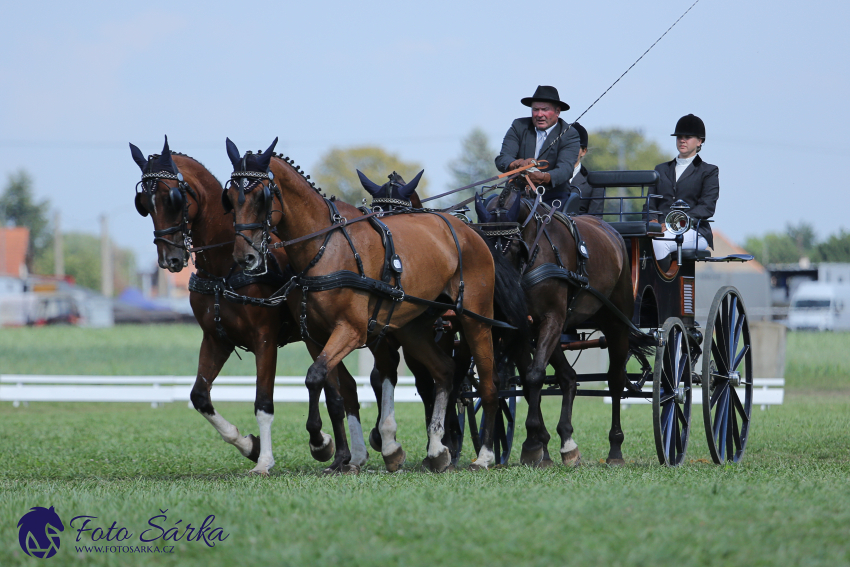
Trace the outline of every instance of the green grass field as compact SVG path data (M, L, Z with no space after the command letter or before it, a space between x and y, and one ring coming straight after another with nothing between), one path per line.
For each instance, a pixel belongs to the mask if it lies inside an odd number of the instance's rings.
M786 405L755 412L746 456L741 464L718 467L710 463L700 419L695 420L687 464L674 470L660 467L655 456L650 407L635 406L624 412L626 468L612 469L599 462L606 456L610 408L597 399L578 399L574 422L585 465L573 471L559 466L541 472L513 465L483 473L455 472L437 476L417 470L426 448L421 405L398 405L399 439L409 453L405 472L385 474L379 454L372 452L367 470L357 477L325 477L306 449L305 404L278 404L273 431L276 465L269 479L245 475L251 464L225 443L201 416L181 403L154 409L145 404L34 404L17 408L0 404L0 560L0 566L39 564L20 550L16 523L32 506L54 506L65 524L58 555L46 561L53 565L229 565L261 562L273 565L464 565L850 565L850 356L850 334L790 335L788 340ZM121 374L194 374L200 333L195 327L161 327L102 330L72 329L0 329L0 370L4 373ZM97 516L89 527L125 526L134 536L119 545L175 546L170 554L79 551L74 546L93 545L85 533L78 544L68 520L79 515ZM211 548L196 540L139 542L141 534L160 510L168 510L155 523L165 529L199 524L211 513L227 539ZM257 432L250 404L218 404L217 409L244 432ZM302 374L306 364L296 348L280 358L279 374ZM557 452L556 400L546 399L545 417L554 438L549 449ZM250 356L228 363L228 374L252 374ZM518 404L518 443L523 439L524 404ZM374 422L376 409L363 408L364 422ZM461 465L469 464L471 450L465 449Z

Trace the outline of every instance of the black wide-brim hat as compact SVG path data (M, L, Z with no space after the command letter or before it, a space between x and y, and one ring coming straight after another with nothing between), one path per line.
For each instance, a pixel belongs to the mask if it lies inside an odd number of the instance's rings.
M556 88L551 86L538 86L533 96L521 99L521 103L526 106L531 107L532 103L536 101L552 102L557 104L560 108L561 111L569 110L570 106L566 103L560 100L559 94Z

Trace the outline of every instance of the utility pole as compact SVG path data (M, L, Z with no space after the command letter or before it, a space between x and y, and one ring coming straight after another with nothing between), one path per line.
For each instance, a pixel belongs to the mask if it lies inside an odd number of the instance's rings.
M100 218L101 222L101 287L103 296L111 298L113 295L113 276L112 247L109 239L108 226L108 221L107 217L104 213Z
M61 213L57 210L54 215L54 275L58 278L63 278L65 275L64 260L64 254L63 237L61 227Z

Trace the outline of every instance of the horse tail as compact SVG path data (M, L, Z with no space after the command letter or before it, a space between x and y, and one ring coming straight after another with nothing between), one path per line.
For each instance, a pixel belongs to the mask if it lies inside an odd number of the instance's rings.
M655 356L656 339L652 335L641 333L640 334L630 329L628 338L629 344L629 352L638 357L643 357L650 361Z
M530 330L528 322L528 309L525 297L525 292L521 285L521 276L519 270L502 254L492 245L487 246L494 261L495 272L494 299L494 316L496 320L507 322L517 330L492 327L494 345L504 345L497 350L513 358L513 354L520 352L522 347L527 344L530 339ZM487 242L487 238L479 230L475 231Z

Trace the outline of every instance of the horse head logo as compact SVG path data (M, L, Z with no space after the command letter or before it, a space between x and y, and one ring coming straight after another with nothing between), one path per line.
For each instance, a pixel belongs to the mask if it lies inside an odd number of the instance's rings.
M17 524L19 528L19 542L21 547L26 554L37 558L49 558L56 554L60 546L60 539L59 532L64 531L64 525L52 506L48 509L41 507L33 507L31 511L24 515Z

